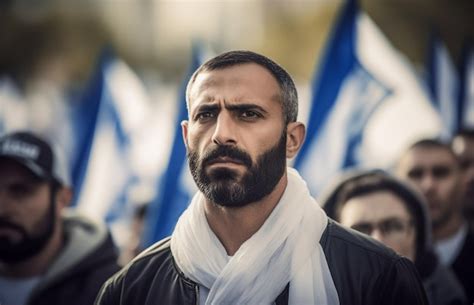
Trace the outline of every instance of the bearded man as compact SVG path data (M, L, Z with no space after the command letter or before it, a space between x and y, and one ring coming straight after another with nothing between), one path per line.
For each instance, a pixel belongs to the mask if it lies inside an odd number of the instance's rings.
M298 103L295 85L287 72L273 61L261 55L247 51L232 51L220 55L203 64L193 75L187 87L188 121L182 122L183 138L187 148L190 169L199 190L179 220L171 237L159 242L141 254L130 264L105 284L95 304L250 304L426 304L426 296L412 263L376 242L356 233L344 229L329 219L309 193L306 184L296 170L286 167L286 159L294 157L303 143L306 127L297 121Z
M77 215L66 215L65 210L71 199L72 191L69 185L69 177L62 161L49 143L29 132L16 132L0 137L0 304L11 305L37 305L41 304L56 305L66 304L73 305L92 304L102 284L119 269L117 262L118 254L110 234L104 224L95 223Z

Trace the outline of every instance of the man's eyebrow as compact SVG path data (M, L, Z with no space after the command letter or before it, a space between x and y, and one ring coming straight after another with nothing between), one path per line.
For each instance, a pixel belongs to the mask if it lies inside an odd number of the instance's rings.
M214 104L202 104L195 108L194 113L199 112L215 111L221 108L220 107L218 104L212 103Z
M257 110L263 113L269 113L263 108L255 104L246 103L244 104L237 104L225 105L225 108L229 110L230 111L240 111L253 110Z

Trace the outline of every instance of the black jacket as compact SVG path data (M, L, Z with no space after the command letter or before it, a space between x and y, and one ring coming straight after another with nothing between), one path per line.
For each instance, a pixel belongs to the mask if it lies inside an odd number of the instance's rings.
M414 268L413 264L382 245L354 231L345 229L331 220L323 234L320 242L324 252L339 296L340 305L411 304L427 304L426 297L417 273ZM182 272L177 268L170 250L169 238L158 243L145 251L107 282L102 288L95 305L140 305L177 304L184 305L199 304L199 285L186 278ZM289 285L276 300L277 305L288 304Z
M118 253L110 235L105 226L99 226L80 217L67 217L64 222L65 234L65 247L50 267L30 296L27 305L89 305L93 303L98 293L100 288L109 277L120 269L117 263Z
M463 247L455 260L451 266L454 272L459 279L464 288L468 298L469 304L474 304L474 231L470 228L464 242Z

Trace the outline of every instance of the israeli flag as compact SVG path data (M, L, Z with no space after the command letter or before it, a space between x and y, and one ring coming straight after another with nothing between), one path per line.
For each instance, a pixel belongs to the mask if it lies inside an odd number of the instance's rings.
M130 151L133 143L133 134L140 126L141 122L147 111L147 102L143 87L139 79L127 65L113 56L110 51L105 51L102 55L96 71L82 100L72 112L73 116L74 130L77 145L72 159L72 176L75 196L74 203L75 208L81 212L94 218L105 220L110 226L115 239L119 246L126 241L120 238L128 234L122 234L128 227L133 210L129 194L130 188L137 180L131 165Z
M191 77L194 72L204 61L205 55L200 45L193 46L191 63L187 76L181 86L178 100L179 110L176 119L174 137L168 165L160 179L157 188L157 195L154 201L151 202L147 215L144 236L144 247L148 246L171 234L180 215L187 207L192 197L197 189L187 165L186 149L183 140L182 135L181 122L188 119L186 104L186 86Z
M348 0L341 12L332 34L320 67L312 85L312 104L308 124L306 141L295 161L294 165L305 179L313 195L317 196L339 172L352 167L377 167L388 168L408 145L418 138L439 134L440 128L440 120L418 80L408 63L390 44L370 18L358 9L356 1Z
M446 139L450 139L456 130L459 128L461 111L459 100L459 76L455 66L452 61L448 51L444 43L437 36L433 35L431 42L427 75L428 84L433 102L435 107L438 111L443 123L443 127L442 138Z
M464 49L461 68L461 80L459 100L460 102L460 124L462 128L474 129L474 48L472 44Z

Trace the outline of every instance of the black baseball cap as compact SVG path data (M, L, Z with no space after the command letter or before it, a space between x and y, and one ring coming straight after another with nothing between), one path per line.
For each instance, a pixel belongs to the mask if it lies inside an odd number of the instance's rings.
M51 145L44 140L32 133L22 131L3 135L0 139L0 158L5 158L14 160L29 169L34 174L41 179L48 180L54 180L62 185L69 185L70 180L66 170L57 153L54 153Z

